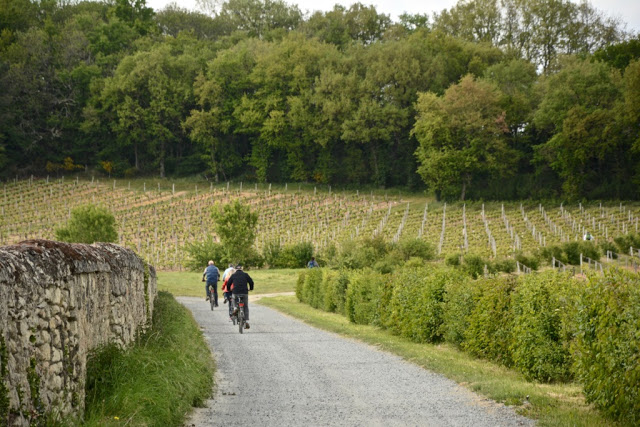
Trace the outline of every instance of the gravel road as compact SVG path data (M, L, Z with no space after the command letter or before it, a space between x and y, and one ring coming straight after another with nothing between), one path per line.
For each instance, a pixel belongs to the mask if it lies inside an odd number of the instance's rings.
M371 346L316 329L292 318L256 304L251 305L251 328L241 335L228 319L227 309L224 305L212 312L203 298L178 297L178 301L190 309L203 330L217 360L216 391L207 408L196 408L186 426L218 425L223 426L506 426L533 425L533 421L518 415L509 408L478 396L452 381L407 362L394 355L380 351Z

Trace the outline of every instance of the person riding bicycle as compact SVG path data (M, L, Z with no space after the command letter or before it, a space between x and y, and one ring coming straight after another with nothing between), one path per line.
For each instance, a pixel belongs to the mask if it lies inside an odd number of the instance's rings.
M232 293L229 287L228 282L232 274L236 272L236 271L232 264L231 267L226 270L223 274L222 278L223 284L221 289L223 293L224 297L224 303L228 303L228 307L230 319L233 315L233 310L234 306L232 297Z
M208 261L208 265L205 269L203 275L203 281L206 281L206 287L205 285L206 295L206 300L209 301L211 297L209 288L212 287L214 292L213 294L214 302L214 306L217 307L218 303L217 282L219 281L219 270L215 265L213 260Z
M232 274L227 282L228 289L232 291L233 296L236 306L233 311L233 315L237 314L238 308L238 298L243 296L244 304L244 311L246 322L245 328L249 330L249 315L248 292L254 288L254 282L250 276L245 272L243 270L243 266L239 263L236 267L236 272Z
M223 272L222 277L223 286L222 290L224 298L224 299L223 303L227 303L226 302L231 300L231 292L227 287L225 292L225 289L226 283L231 275L235 272L235 268L234 264L230 263L229 263L227 269Z

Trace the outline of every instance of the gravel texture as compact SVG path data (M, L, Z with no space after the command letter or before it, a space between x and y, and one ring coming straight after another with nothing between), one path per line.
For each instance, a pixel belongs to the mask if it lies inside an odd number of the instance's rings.
M218 425L223 426L481 426L534 425L533 421L518 415L510 408L479 396L440 375L432 373L391 354L380 351L371 346L311 327L297 320L256 304L251 304L251 328L241 335L228 319L227 307L221 304L213 313L204 298L178 297L179 301L191 310L213 349L217 363L216 386L213 399L207 402L208 407L195 409L186 426Z

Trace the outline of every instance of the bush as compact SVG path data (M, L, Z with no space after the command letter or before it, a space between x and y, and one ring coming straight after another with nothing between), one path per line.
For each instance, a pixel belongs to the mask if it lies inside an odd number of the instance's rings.
M279 253L274 266L277 268L304 268L313 255L314 251L313 244L310 242L301 242L299 243L285 246Z
M469 275L475 279L484 275L484 267L489 263L479 256L475 255L465 255L463 262L463 268Z
M389 308L390 312L385 318L385 326L396 333L417 342L439 342L442 337L441 328L445 285L459 275L448 268L428 268L414 269L404 268L391 278L391 285L393 289Z
M456 267L460 266L461 262L460 263L461 254L457 253L449 255L448 255L445 260L445 264L449 266L453 266Z
M321 286L322 286L322 277L323 273L321 268L313 268L306 272L302 290L302 301L310 305L315 308L320 308L321 306L320 302L323 298Z
M309 270L304 270L299 273L296 283L295 292L296 298L301 302L308 302L304 300L303 290L307 272L315 270L316 269L311 269Z
M397 268L403 264L404 260L402 254L396 250L391 251L393 252L388 253L385 257L378 261L374 264L373 268L377 271L384 274L388 274L394 272Z
M273 268L277 268L277 266L282 248L279 240L273 240L266 243L263 249L262 255L264 260L267 265Z
M603 255L606 255L608 251L612 252L613 254L613 259L617 259L618 257L618 253L619 249L617 245L612 242L608 241L604 241L599 244L600 251L601 251Z
M575 282L567 275L563 275L552 272L540 273L542 274L521 276L515 291L512 295L513 325L511 350L514 366L529 379L544 381L561 381L570 379L570 356L567 342L562 331L567 330L563 323L563 313L569 311L571 303L565 296L570 294L570 284Z
M116 242L118 239L115 222L115 217L105 208L92 205L86 205L75 208L71 211L71 216L66 227L56 229L56 239L64 242L75 243L82 243L91 244L97 242Z
M433 259L435 255L435 251L433 247L427 242L421 239L417 238L407 239L401 241L398 245L398 249L400 253L405 261L409 260L411 258L415 257L419 258L423 260L429 260Z
M367 238L356 240L347 240L342 242L339 250L333 265L341 268L360 269L373 266L382 259L389 253L390 247L381 236L374 238Z
M587 401L594 404L607 415L631 425L640 425L640 348L638 344L640 335L640 279L635 275L622 271L607 270L604 276L592 276L584 286L578 304L575 345L572 352L575 360L575 372L583 387Z
M348 319L354 323L363 324L371 324L379 318L378 308L379 306L379 301L385 280L385 276L370 269L365 269L361 271L355 272L351 275L346 295L345 309Z
M505 259L498 261L494 262L492 268L496 271L507 273L511 273L515 272L517 268L516 263L516 261L512 259ZM529 267L528 264L527 267Z
M631 247L640 248L640 235L634 233L630 233L625 235L614 238L614 241L618 248L617 252L623 253L628 255Z
M197 241L193 243L189 243L185 246L185 250L187 253L187 258L184 263L184 267L192 271L202 271L207 265L209 260L213 260L220 266L232 262L227 258L227 254L222 245L209 236L208 238L202 241Z
M511 336L512 314L510 305L511 301L510 297L515 285L515 279L511 277L500 277L488 279L480 279L475 284L477 288L474 292L475 303L468 317L468 327L464 332L464 339L461 345L463 349L475 356L497 361L506 365L511 365L511 354L510 350Z
M345 270L340 270L337 274L327 285L326 292L330 294L331 301L330 306L333 307L333 311L342 314L346 314L345 307L347 290L349 285L349 273ZM330 280L329 276L327 276L327 280Z
M465 332L469 327L469 317L473 311L478 298L478 288L475 282L465 275L458 273L458 277L454 277L446 284L443 305L443 323L441 327L441 334L445 341L460 346L464 340Z
M539 267L539 258L532 256L527 256L522 253L523 252L519 252L515 254L515 260L524 265L532 269L533 270L537 270ZM546 259L545 255L542 257ZM551 257L549 257L550 261Z

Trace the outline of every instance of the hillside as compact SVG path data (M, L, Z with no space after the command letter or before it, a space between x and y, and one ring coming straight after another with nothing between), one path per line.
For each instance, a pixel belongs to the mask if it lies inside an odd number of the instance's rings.
M212 234L211 207L216 203L225 203L238 198L252 206L259 215L257 246L259 251L270 241L279 240L283 245L310 240L319 253L329 245L352 238L382 236L388 241L397 241L404 238L418 237L431 243L441 259L456 253L473 253L488 259L499 259L512 256L516 250L528 253L542 247L580 239L587 230L600 243L624 234L637 232L640 213L640 203L599 203L563 205L536 202L443 204L423 196L380 191L364 193L357 191L336 191L327 186L251 184L233 183L218 185L191 182L103 180L86 181L62 179L16 181L4 184L0 202L1 223L0 242L5 245L32 238L54 239L56 229L66 221L72 208L87 203L102 205L114 212L118 226L119 243L134 250L161 270L180 270L185 259L184 246Z

